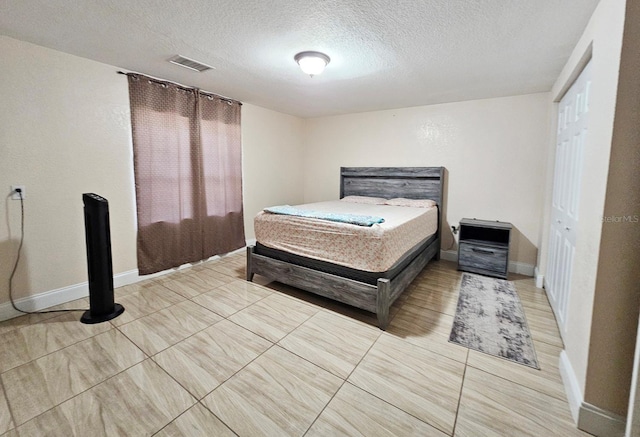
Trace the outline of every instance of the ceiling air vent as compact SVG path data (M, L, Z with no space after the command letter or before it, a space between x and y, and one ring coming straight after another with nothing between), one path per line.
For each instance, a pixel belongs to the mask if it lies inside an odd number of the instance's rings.
M189 69L195 71L202 72L207 70L214 69L214 67L209 66L194 60L184 57L180 55L177 55L167 61L172 63Z

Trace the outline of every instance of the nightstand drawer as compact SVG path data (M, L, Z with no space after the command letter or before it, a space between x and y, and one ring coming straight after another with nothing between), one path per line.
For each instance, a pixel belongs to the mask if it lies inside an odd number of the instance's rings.
M493 247L462 242L459 244L459 258L458 263L461 269L468 268L478 269L499 274L506 274L507 270L508 252L508 248Z

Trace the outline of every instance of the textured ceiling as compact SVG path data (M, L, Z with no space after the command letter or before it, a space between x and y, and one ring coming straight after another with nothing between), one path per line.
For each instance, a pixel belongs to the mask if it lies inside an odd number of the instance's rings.
M595 0L262 0L0 0L0 34L123 68L197 87L246 102L303 117L329 115L549 91L597 4ZM293 60L294 54L306 50L322 51L331 57L331 62L323 74L312 78L303 74ZM215 67L207 72L195 73L165 61L177 53Z

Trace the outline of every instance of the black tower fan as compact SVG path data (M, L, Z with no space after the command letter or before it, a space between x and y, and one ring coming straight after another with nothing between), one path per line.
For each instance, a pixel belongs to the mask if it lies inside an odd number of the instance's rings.
M98 195L91 193L83 193L88 272L90 305L90 309L81 316L81 323L92 324L108 321L120 315L124 310L123 306L114 302L113 275L108 200Z

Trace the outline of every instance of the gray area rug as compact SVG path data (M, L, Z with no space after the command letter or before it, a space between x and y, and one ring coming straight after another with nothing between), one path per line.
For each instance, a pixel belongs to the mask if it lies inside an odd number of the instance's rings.
M465 273L462 278L457 308L449 341L468 348L516 362L539 370L539 368L533 344L521 303L512 282Z

